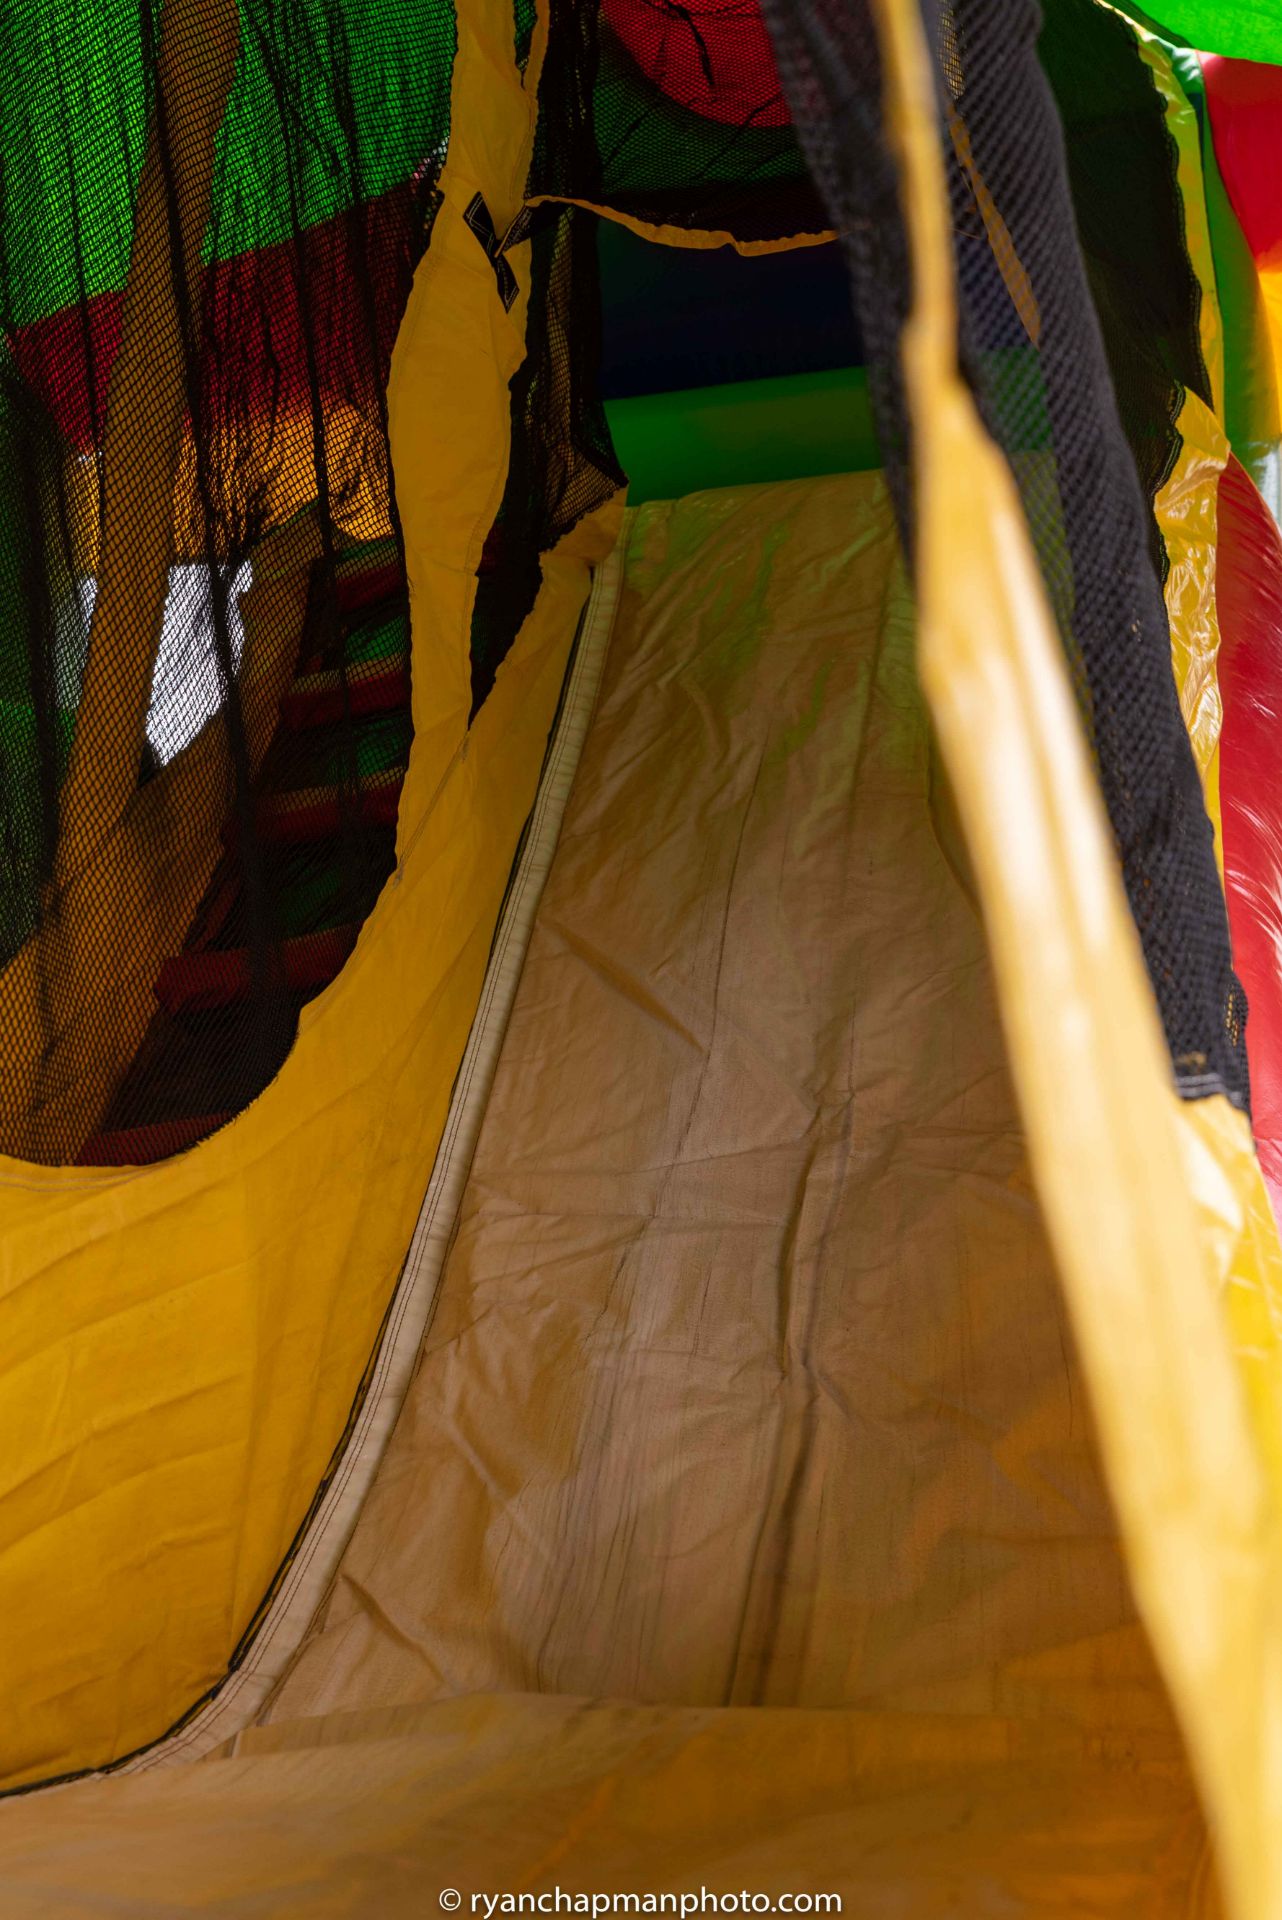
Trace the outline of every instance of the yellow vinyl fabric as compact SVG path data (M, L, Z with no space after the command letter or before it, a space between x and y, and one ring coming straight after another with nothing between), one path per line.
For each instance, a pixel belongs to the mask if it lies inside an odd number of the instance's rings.
M1230 1920L1282 1913L1281 1257L1245 1121L1220 1101L1179 1104L1066 673L1013 483L956 372L937 108L914 0L875 0L915 272L906 366L918 474L917 597L909 596L882 482L865 474L653 504L630 519L606 676L535 929L437 1304L399 1423L326 1602L264 1716L209 1761L0 1805L0 1877L6 1914L82 1920L130 1911L411 1916L506 1893L837 1894L860 1920L1028 1915L1207 1920L1220 1912L1202 1809L1210 1815ZM470 580L503 485L507 379L522 350L461 212L479 184L502 226L517 204L529 120L501 7L462 8L447 196L398 349L390 404L414 600L416 732L395 878L275 1086L228 1131L173 1165L123 1177L4 1167L3 1420L18 1462L1 1502L0 1615L20 1631L0 1652L12 1781L151 1738L221 1670L330 1457L408 1238L588 575L612 535L607 511L552 558L543 596L471 733L465 731Z
M744 240L723 229L703 229L648 222L605 203L570 196L550 195L531 195L528 204L535 206L547 203L577 206L627 228L641 238L661 245L708 251L725 245L746 257L823 245L836 237L834 229L824 229L765 240Z
M1169 566L1163 591L1170 629L1173 667L1184 720L1201 776L1205 802L1214 830L1217 865L1224 874L1219 787L1219 746L1223 715L1218 680L1219 635L1215 588L1218 484L1231 450L1225 432L1225 340L1215 272L1197 116L1176 75L1167 49L1144 29L1127 20L1163 105L1167 130L1175 150L1186 252L1199 287L1199 337L1211 390L1211 405L1186 389L1178 418L1180 449L1174 468L1153 503Z
M945 188L935 146L930 75L912 7L877 0L906 199L917 296L904 354L918 451L922 675L974 861L1032 1162L1083 1357L1137 1597L1182 1717L1212 1819L1230 1911L1246 1920L1282 1912L1282 1528L1274 1411L1282 1401L1276 1341L1282 1270L1245 1122L1214 1103L1180 1107L1042 590L1006 470L983 431L955 370ZM1254 1339L1245 1338L1237 1303L1252 1302Z
M1223 710L1218 678L1219 634L1215 582L1219 478L1231 451L1219 420L1195 394L1186 391L1179 416L1180 450L1173 471L1153 503L1169 563L1164 593L1171 638L1172 664L1183 716L1202 781L1205 804L1215 831L1216 860L1223 875L1223 852L1219 784L1219 755Z
M415 738L400 806L397 866L341 975L303 1014L296 1045L275 1083L228 1128L175 1161L140 1170L53 1169L0 1160L0 1782L7 1786L108 1763L158 1738L216 1684L269 1589L340 1441L406 1251L478 994L504 885L535 786L591 564L613 541L610 510L581 525L546 562L540 598L470 731L468 637L477 562L506 480L510 379L522 357L529 246L512 250L521 297L505 315L490 265L462 216L479 189L501 225L519 206L532 129L538 46L524 86L511 52L511 14L498 0L473 0L460 11L452 138L432 246L419 270L394 359L388 403L411 593Z
M227 1914L421 1915L446 1887L472 1894L834 1892L859 1917L1092 1913L1116 1920L1214 1912L1203 1821L1180 1735L1135 1606L1008 1072L973 878L913 667L917 623L883 477L858 474L650 502L628 518L601 687L538 910L440 1285L401 1415L325 1601L260 1720L207 1761L0 1808L0 1883L16 1912L95 1916L128 1897Z

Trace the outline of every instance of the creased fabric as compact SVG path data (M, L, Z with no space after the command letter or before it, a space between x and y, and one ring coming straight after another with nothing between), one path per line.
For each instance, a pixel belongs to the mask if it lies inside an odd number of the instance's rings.
M509 1688L703 1706L760 1704L1057 1717L1169 1730L1168 1712L1137 1625L1094 1453L1086 1401L1025 1166L978 920L913 673L913 618L885 491L876 475L696 496L639 510L630 522L624 590L601 697L538 918L435 1317L400 1426L323 1618L272 1712L281 1717Z

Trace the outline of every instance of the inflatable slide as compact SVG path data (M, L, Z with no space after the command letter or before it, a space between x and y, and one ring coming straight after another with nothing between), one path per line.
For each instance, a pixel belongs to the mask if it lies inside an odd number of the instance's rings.
M1282 880L1282 555L1272 157L1282 157L1282 34L1234 0L1120 9L1091 0L699 0L383 0L8 0L0 203L0 1917L827 1912L897 1920L1282 1916Z

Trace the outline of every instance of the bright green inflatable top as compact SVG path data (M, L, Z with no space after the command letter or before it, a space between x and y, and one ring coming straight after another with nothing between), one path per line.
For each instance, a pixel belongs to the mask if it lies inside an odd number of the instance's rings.
M1150 0L1147 6L1132 4L1132 0L1121 0L1121 9L1168 40L1190 46L1200 51L1264 62L1282 63L1282 5L1279 0Z

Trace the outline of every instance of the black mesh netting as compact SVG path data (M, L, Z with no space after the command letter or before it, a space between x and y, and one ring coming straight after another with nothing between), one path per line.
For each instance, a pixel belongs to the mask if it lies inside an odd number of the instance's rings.
M0 23L0 50L25 81L0 104L0 1136L0 1151L49 1162L144 1161L175 1151L217 1128L268 1082L289 1050L302 1003L335 976L390 869L411 722L404 570L389 469L384 390L392 342L432 222L447 133L454 16L433 0L165 0L18 0ZM932 21L961 285L963 363L1015 470L1075 675L1181 1087L1247 1097L1242 1019L1205 814L1172 683L1152 498L1174 462L1183 389L1206 390L1169 140L1152 81L1123 25L1085 0L1055 0L1037 58L1030 0L959 0ZM908 281L893 167L883 141L876 45L860 0L770 6L788 99L752 0L705 0L696 11L643 0L554 1L530 197L604 205L645 225L732 233L741 243L843 228L889 474L909 539L911 453L897 366ZM512 384L509 480L482 558L472 633L473 700L480 705L536 596L545 553L620 482L598 396L599 323L591 213L546 204L531 225L529 350ZM515 6L514 55L529 55L533 14ZM501 289L512 273L494 240Z
M431 224L447 135L455 20L440 0L129 0L15 0L0 22L0 57L23 84L6 88L0 111L0 1041L0 1151L46 1162L140 1162L173 1152L215 1129L266 1085L290 1048L301 1004L335 975L392 864L398 794L409 743L409 658L403 562L389 468L384 390L392 344Z
M540 83L540 132L530 184L531 194L586 201L652 226L726 233L743 243L820 232L830 225L801 153L783 96L757 0L704 0L696 7L677 6L669 0L552 0L549 43Z
M471 632L472 711L479 709L537 596L542 576L542 558L577 522L627 483L615 458L600 395L600 302L594 229L597 217L577 208L546 207L536 217L531 240L526 355L511 383L511 441L506 488L481 559Z
M1184 249L1173 149L1152 80L1125 25L1087 0L1051 0L1039 58L1040 15L1031 0L953 0L925 18L936 55L941 139L950 174L963 364L993 434L1009 456L1079 690L1128 891L1181 1093L1225 1092L1240 1107L1248 1104L1244 997L1234 975L1211 830L1174 683L1152 500L1178 454L1177 416L1185 387L1207 392L1197 337L1198 292ZM906 538L911 546L911 447L899 371L899 337L911 293L894 166L885 137L877 41L864 0L765 0L784 87L830 217L844 237L885 457Z

